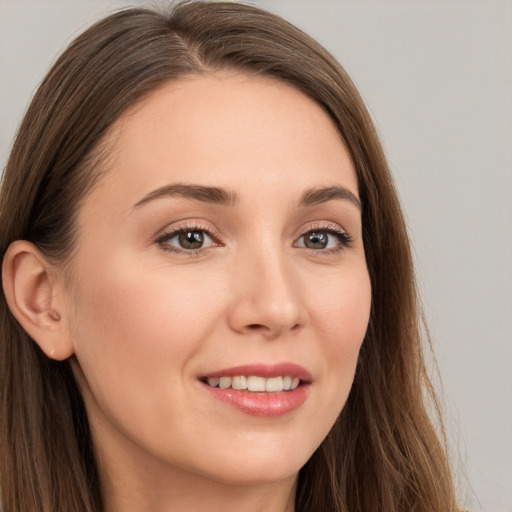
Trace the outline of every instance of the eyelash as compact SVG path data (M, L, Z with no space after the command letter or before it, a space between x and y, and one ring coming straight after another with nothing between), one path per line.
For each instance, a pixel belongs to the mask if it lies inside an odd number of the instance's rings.
M219 237L211 227L202 225L197 223L186 223L186 224L175 226L167 230L155 240L162 250L182 255L190 256L194 256L207 249L202 247L196 250L181 249L177 247L172 246L165 242L177 236L182 233L191 232L201 232L207 234L213 243L211 247L218 247L222 245L220 242Z
M305 247L306 250L317 255L333 255L338 254L352 245L353 241L352 237L345 231L336 225L330 224L315 224L308 226L307 231L301 231L301 232L297 239L297 241L311 233L317 232L326 233L335 237L339 243L339 247L328 249L312 249Z
M188 256L194 256L212 247L218 247L224 245L220 242L220 238L217 234L211 227L202 225L197 223L188 223L170 228L159 236L155 242L165 251ZM326 255L337 254L349 247L352 244L353 240L347 232L338 227L331 224L319 224L317 225L310 225L307 230L303 231L297 236L297 241L311 233L318 232L326 233L335 237L339 243L339 247L328 249L313 249L300 246L309 252L318 255ZM205 233L213 242L211 246L198 248L197 250L180 248L173 246L165 242L185 232L198 232Z

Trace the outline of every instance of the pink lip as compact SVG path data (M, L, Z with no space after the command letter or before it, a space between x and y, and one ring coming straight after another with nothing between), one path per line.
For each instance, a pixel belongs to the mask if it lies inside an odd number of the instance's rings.
M278 392L252 392L245 390L223 389L209 386L206 382L201 382L202 386L212 397L249 415L263 417L278 417L289 413L299 408L307 398L312 379L311 374L301 366L291 363L282 363L273 365L257 364L239 366L209 373L201 379L226 376L258 376L267 378L281 376L298 377L301 381L300 385L294 390Z

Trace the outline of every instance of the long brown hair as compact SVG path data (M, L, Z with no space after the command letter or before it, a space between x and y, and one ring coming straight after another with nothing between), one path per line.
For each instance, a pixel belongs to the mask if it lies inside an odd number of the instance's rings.
M296 512L455 511L457 507L444 444L427 413L428 408L437 415L439 408L425 369L420 336L422 331L409 242L401 210L381 146L369 115L350 78L332 56L315 41L279 17L250 6L224 2L180 2L169 13L140 8L121 11L103 19L77 38L57 61L40 86L21 125L5 171L0 198L0 250L3 257L10 243L21 238L35 243L49 259L65 264L73 249L77 211L84 197L97 181L109 149L101 145L109 128L129 106L167 82L189 74L221 69L232 69L269 76L292 85L316 101L334 120L355 164L363 213L364 244L372 287L372 312L350 396L331 432L300 472L296 498ZM3 506L6 512L101 512L102 503L101 487L91 440L86 411L68 361L56 362L47 358L13 318L2 293L0 303L0 477Z

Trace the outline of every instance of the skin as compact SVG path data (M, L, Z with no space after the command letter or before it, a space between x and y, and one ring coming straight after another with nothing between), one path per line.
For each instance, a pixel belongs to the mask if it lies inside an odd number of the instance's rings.
M66 341L88 411L109 511L202 511L206 502L210 511L292 511L297 473L326 436L347 399L369 317L371 293L363 246L360 208L351 200L336 198L314 205L297 205L306 190L334 186L342 187L358 197L357 182L352 162L332 121L317 104L290 86L271 80L229 72L189 77L162 87L121 117L109 134L113 150L105 174L79 210L77 247L65 278L55 273L53 308L59 309L57 321L66 326ZM243 364L291 362L304 366L313 376L306 401L296 410L275 418L252 416L212 398L198 378L210 372ZM235 204L218 204L177 196L165 196L134 206L158 188L175 183L222 187L238 195ZM194 252L180 246L177 236L162 239L163 233L179 228L201 231L206 244ZM305 233L320 230L329 240L328 248L307 248ZM351 237L348 245L326 230L337 230Z

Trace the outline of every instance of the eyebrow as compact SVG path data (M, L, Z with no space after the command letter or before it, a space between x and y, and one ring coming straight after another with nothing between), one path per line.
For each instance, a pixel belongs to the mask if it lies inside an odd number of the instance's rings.
M133 206L134 209L156 199L167 197L182 197L208 203L230 206L233 206L237 201L237 194L218 187L184 184L173 184L161 187L149 193L145 196Z
M157 199L168 197L182 197L208 203L229 206L234 206L238 200L238 193L218 187L189 184L171 184L159 188L149 193L136 203L133 207L134 210L147 203ZM349 189L336 185L327 187L309 189L304 192L298 202L298 206L315 206L333 200L344 200L354 204L359 210L363 209L359 200Z
M316 188L305 191L298 202L299 206L312 206L321 204L333 200L345 200L350 202L356 206L360 210L362 210L362 206L360 201L356 196L356 195L349 190L341 186L336 185L322 188Z

